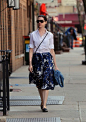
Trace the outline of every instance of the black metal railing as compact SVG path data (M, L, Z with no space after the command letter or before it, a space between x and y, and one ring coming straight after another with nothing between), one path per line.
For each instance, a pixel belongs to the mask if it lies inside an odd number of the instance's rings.
M61 45L62 47L61 43L61 39L63 42L65 30L61 25L57 25L59 24L55 21L54 21L52 17L48 15L48 22L47 26L48 30L52 32L54 35L54 50L56 51L60 51L61 49Z
M65 34L65 28L63 27L59 24L57 23L59 22L54 21L54 19L50 16L48 14L48 18L47 29L53 33L54 35L54 49L55 53L58 52L56 53L60 53L61 49L63 52L64 50L69 51L69 47L70 47L69 43L70 41L69 40L70 34Z
M8 68L9 64L9 55L11 52L11 50L0 50L1 54L0 67L0 111L3 111L3 115L6 115L6 111L9 110L10 110L9 97L9 90L10 92L9 87L9 66Z

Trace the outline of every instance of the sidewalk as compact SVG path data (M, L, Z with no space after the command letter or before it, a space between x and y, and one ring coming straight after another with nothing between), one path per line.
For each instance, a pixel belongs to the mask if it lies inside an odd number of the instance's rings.
M64 101L62 105L48 105L47 107L49 111L47 114L42 112L41 113L40 106L11 106L7 116L5 117L8 118L26 118L49 117L60 117L61 122L86 122L86 66L85 66L81 64L85 57L86 56L82 55L84 51L83 48L79 47L81 48L75 48L68 53L64 53L56 56L57 65L60 71L61 71L65 78L65 88L55 87L55 90L49 92L49 96L65 96ZM37 96L39 95L37 89L34 85L28 85L29 82L28 77L29 72L28 71L28 66L22 66L22 67L13 73L12 74L10 78L10 84L14 90L14 91L10 93L10 96Z

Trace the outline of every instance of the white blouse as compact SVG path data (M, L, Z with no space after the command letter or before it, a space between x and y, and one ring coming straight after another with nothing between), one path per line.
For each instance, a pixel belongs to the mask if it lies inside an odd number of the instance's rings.
M44 53L44 52L50 52L50 49L54 49L54 39L53 39L53 34L52 33L46 30L46 33L42 37L40 35L38 29L37 30L32 32L32 33L30 34L30 45L29 45L29 48L33 48L34 49L34 53L36 51L36 53ZM36 50L40 43L42 44L40 46L37 51ZM42 40L44 39L44 41L41 43ZM44 39L45 36L47 37ZM46 34L48 35L46 36ZM47 33L48 33L48 34Z

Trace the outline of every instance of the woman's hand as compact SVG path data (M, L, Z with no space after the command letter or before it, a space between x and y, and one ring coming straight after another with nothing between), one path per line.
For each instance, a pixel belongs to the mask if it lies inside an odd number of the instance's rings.
M33 66L31 65L30 64L28 69L31 73L33 70Z
M59 70L57 66L56 61L54 49L51 49L50 52L53 57L54 64L54 68L55 70Z
M55 71L58 70L59 70L57 66L55 66Z

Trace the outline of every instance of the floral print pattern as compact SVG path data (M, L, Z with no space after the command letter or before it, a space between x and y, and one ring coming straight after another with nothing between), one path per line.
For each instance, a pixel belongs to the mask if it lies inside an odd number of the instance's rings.
M54 68L52 56L49 52L47 53L34 53L33 56L32 63L33 67L33 71L35 72L31 73L30 71L29 78L29 82L32 83L36 84L36 87L39 89L44 89L49 90L49 89L53 90L54 88L54 77L53 66Z

